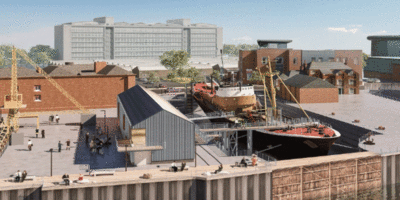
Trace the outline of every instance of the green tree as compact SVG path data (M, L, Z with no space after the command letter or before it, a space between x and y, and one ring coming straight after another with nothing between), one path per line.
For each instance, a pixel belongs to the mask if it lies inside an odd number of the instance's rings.
M251 75L251 78L248 80L253 82L262 81L263 76L257 71L253 71Z
M218 70L213 70L213 73L212 71L211 76L213 76L213 78L220 80L221 80L220 71Z
M201 75L200 70L196 69L198 68L193 67L189 67L187 71L187 77L190 78L190 82L198 82L202 80L204 78Z
M158 76L157 77L155 72L150 72L148 76L148 82L153 83L153 84L159 82L160 80L160 79Z
M28 56L36 63L40 65L48 64L50 61L54 59L56 55L56 51L53 49L48 45L36 45L29 50Z
M177 50L170 50L172 51L167 51L163 53L164 54L160 56L160 62L162 65L166 67L166 69L174 71L178 70L180 68L184 68L188 66L188 62L190 58L190 56L188 52L181 50L175 51Z
M11 62L12 56L12 45L0 45L0 68L8 66L12 64ZM22 55L17 54L17 64L24 64L28 63L20 56ZM26 50L22 49L19 50L23 51L25 54L27 53Z
M180 77L187 77L188 73L188 70L185 68L181 66L182 67L178 67L176 71L177 75Z
M367 54L363 53L362 54L362 65L363 69L367 64L367 61L369 56Z

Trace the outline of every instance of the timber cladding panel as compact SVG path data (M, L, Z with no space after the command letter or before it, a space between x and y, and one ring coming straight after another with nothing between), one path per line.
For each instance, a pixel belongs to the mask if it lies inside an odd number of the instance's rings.
M375 198L381 188L382 180L381 172L382 158L379 156L371 156L373 157L368 157L331 162L326 162L318 164L301 166L289 168L273 170L272 175L272 199L305 199L326 198L333 199L347 197L354 197L354 195L363 196L367 196L367 198Z

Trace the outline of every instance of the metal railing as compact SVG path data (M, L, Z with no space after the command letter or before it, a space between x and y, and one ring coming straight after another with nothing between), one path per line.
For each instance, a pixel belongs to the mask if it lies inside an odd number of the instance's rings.
M229 112L215 111L217 112L206 113L206 116L202 116L194 114L186 114L185 116L189 118L193 118L210 117L223 117L234 116L235 113L232 111L233 112Z

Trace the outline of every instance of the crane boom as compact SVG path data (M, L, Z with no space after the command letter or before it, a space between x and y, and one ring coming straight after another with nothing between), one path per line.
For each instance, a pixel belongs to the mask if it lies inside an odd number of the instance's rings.
M90 111L86 109L73 97L63 88L54 80L41 68L34 63L24 52L18 49L17 50L18 54L22 56L25 60L33 66L34 66L37 71L41 74L54 86L68 99L77 107L81 110L82 113L90 113Z

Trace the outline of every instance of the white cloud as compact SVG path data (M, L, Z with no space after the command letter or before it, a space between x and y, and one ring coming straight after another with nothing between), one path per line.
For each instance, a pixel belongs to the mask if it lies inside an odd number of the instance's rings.
M359 28L363 26L361 25L350 25L350 27L359 27Z
M347 29L343 27L333 28L335 27L329 27L328 30L333 31L345 32L349 32L353 33L353 34L357 32L358 30L357 28L351 29Z
M368 34L370 35L378 35L385 34L388 32L384 30L376 32L373 33Z
M237 38L234 38L231 40L237 43L248 43L253 41L253 38L250 37L246 35L245 36Z
M38 44L49 45L54 48L54 27L44 27L46 28L41 28L30 32L20 33L13 33L2 35L0 35L0 44L10 44L14 45L19 48L22 48L28 50L32 47Z

